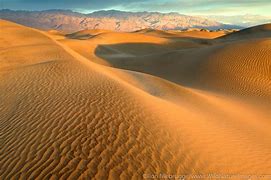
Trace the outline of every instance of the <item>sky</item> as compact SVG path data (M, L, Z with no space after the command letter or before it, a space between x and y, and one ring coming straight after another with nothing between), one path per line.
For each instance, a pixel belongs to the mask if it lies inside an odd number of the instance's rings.
M231 24L239 17L239 23L251 23L259 21L269 21L271 18L271 0L0 0L0 8L3 9L26 10L35 10L58 9L68 9L79 12L84 13L88 13L99 10L107 10L111 9L127 11L147 11L170 12L177 12L181 14L202 16L207 17L212 17L214 20L219 19L220 22L226 21ZM247 18L248 15L251 18Z

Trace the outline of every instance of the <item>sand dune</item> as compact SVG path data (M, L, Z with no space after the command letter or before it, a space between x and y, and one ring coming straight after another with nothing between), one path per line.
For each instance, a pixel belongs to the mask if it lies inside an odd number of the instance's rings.
M198 38L207 39L211 39L225 35L227 33L223 30L219 31L209 31L209 30L193 28L194 29L189 29L181 31L171 30L166 31L150 29L145 29L136 31L133 33L139 33L153 36L164 37L174 37L176 40L176 37L181 37Z
M102 64L124 69L142 72L150 74L190 87L214 92L225 93L250 98L256 96L257 98L262 97L270 101L271 88L270 79L270 74L271 58L270 38L250 39L243 37L243 31L248 31L245 30L221 37L221 40L225 39L229 36L237 36L240 34L239 40L228 44L228 41L222 41L217 42L217 39L204 40L202 37L196 38L195 31L184 32L185 36L180 35L182 32L174 34L172 32L170 37L165 37L163 32L155 30L143 30L133 33L135 34L119 33L117 37L114 33L110 33L103 35L96 39L89 39L85 41L81 41L68 39L63 40L62 42L86 57ZM271 31L268 31L268 25L263 25L255 28L251 37L255 36L264 37ZM201 32L204 33L213 33L211 32ZM141 37L143 33L145 37ZM127 42L122 41L127 39Z
M226 40L234 40L247 39L264 38L270 38L271 36L271 24L263 24L265 25L261 25L249 28L233 33L229 34L225 36L221 37L221 39Z
M271 174L270 109L271 105L270 78L270 38L229 42L221 42L192 37L165 37L141 33L125 33L85 31L68 36L40 31L1 20L0 55L1 53L0 77L0 179L14 179L18 178L37 179L57 178L68 179L142 179L144 174L206 174L210 173L221 174Z
M77 32L69 34L66 35L66 37L74 39L81 39L81 40L85 39L89 39L101 34L105 33L109 33L111 31L103 30L96 29L92 30L84 30Z

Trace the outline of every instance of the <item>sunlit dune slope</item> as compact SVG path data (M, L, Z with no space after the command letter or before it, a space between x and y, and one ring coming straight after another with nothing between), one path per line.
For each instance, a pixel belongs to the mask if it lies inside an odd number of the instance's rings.
M133 32L138 34L138 33L152 36L163 37L175 37L173 38L180 37L196 38L209 39L210 39L218 37L225 35L225 32L223 31L215 31L211 32L207 30L202 29L194 29L181 31L171 30L166 31L150 29L142 29L144 30L140 30Z
M237 32L226 35L219 38L217 39L222 40L240 40L260 38L270 38L271 36L271 23L269 24L265 24L253 27L248 28Z
M192 31L186 31L174 33L179 37L187 37L194 38L211 39L215 38L225 35L225 33L222 29L222 31L213 31L215 32L203 31L194 30Z
M92 30L84 30L77 32L65 35L69 38L78 39L87 39L92 38L100 34L107 33L111 32L112 31L103 30L96 29Z
M110 53L103 59L101 54L94 54L99 41L94 39L80 40L65 38L55 38L54 34L43 32L1 20L0 57L0 175L1 179L46 179L50 178L75 179L142 179L144 174L206 174L210 173L223 174L268 174L271 170L270 114L260 107L224 94L214 93L212 88L203 90L191 88L170 82L161 78L133 71L119 69L101 65L93 62L103 61L111 64ZM108 40L110 45L113 41L138 41L138 37L145 37L141 41L150 42L167 46L168 40L164 38L128 35L109 33L106 37L115 36ZM207 79L214 65L208 65L208 58L205 64L201 65L208 70L199 69L199 73L203 72L208 73L203 76ZM133 54L143 61L143 56L147 56L146 60L151 60L155 53L144 52ZM168 45L169 54L182 57L178 49L181 45L172 48ZM169 79L170 75L159 72L150 71L146 69L148 73ZM129 48L118 48L120 59ZM80 50L84 46L92 55L85 56ZM205 52L206 44L199 43L200 51ZM216 81L209 78L208 82L215 88ZM261 78L255 78L255 86L259 86ZM256 70L262 72L266 77L267 70ZM133 63L128 69L136 68ZM176 76L178 81L185 77ZM261 92L265 89L269 89L262 86ZM191 77L193 83L198 82ZM72 49L77 46L83 46L76 49ZM167 69L166 65L159 64ZM173 67L172 72L177 73ZM259 69L264 64L259 64ZM242 90L241 86L236 88Z
M150 29L141 29L143 30L139 30L132 32L138 34L138 33L140 34L144 34L156 36L167 36L165 37L170 36L174 36L174 33L164 31L160 30Z

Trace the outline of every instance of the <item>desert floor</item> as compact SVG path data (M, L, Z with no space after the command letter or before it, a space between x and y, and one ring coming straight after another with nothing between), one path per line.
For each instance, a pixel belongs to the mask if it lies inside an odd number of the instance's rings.
M112 32L103 30L87 30L69 34L53 31L42 31L1 20L0 27L0 179L14 179L18 178L35 179L120 179L142 179L151 175L167 174L178 175L207 174L253 174L257 175L271 174L271 24L263 25L225 35L226 32L190 31L184 32L145 30L129 33Z

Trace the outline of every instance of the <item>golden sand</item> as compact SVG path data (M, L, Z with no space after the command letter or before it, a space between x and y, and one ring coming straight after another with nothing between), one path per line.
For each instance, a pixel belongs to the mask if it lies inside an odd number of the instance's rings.
M2 20L0 20L0 58L0 179L22 178L33 179L59 178L66 179L142 179L144 174L174 174L178 175L193 174L271 174L271 121L271 70L271 39L261 34L254 38L242 38L242 31L235 33L233 41L228 38L211 39L220 36L210 32L180 32L147 32L120 33L105 31L84 31L70 35L65 35L54 31L44 32Z

